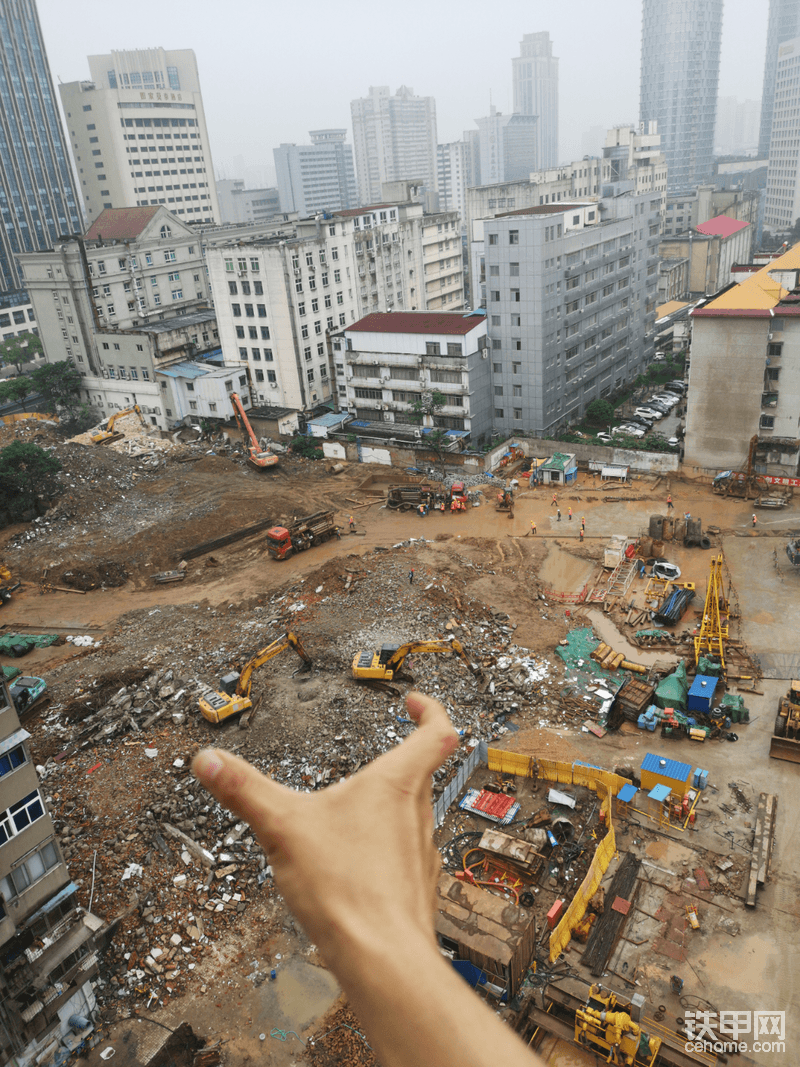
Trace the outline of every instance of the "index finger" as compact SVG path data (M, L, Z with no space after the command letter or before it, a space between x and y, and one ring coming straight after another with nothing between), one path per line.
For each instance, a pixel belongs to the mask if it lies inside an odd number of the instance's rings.
M264 775L244 760L222 749L204 749L196 755L192 763L192 771L199 782L233 813L248 822L259 835L277 842L293 798L292 792Z
M437 701L419 692L412 692L405 699L410 717L417 723L417 729L397 748L391 754L394 760L408 767L413 767L424 783L433 773L458 747L459 738L443 706Z

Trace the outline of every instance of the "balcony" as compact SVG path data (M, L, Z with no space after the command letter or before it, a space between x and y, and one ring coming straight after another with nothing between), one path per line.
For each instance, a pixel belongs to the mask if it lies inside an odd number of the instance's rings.
M761 405L761 409L773 409L777 407L779 398L779 394L775 391L770 392L762 392Z

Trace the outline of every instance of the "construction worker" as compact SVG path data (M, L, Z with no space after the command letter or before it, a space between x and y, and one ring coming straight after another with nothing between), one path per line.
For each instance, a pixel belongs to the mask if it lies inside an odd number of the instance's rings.
M753 512L752 519L752 527L756 529L757 523L757 515Z
M584 530L582 526L579 532L580 542L583 543L584 539Z
M531 535L536 535L536 523L533 519L530 522L530 527L531 527L530 531Z
M668 494L667 501L667 508L668 510L672 510L674 506L673 503L672 499L671 494Z
M560 508L557 508L557 521L560 522L561 520L561 513Z
M557 500L557 496L555 491L552 498L551 505L551 506L556 505L556 507L558 503Z
M410 585L413 585L414 575L414 571L412 568L409 573L409 581Z
M352 513L349 518L349 527L351 533L355 528L355 524L353 516L352 517Z
M581 519L581 528L583 532L585 529L585 521L586 521L584 516L582 516Z
M570 522L572 519L572 509L570 506L568 509L568 518Z

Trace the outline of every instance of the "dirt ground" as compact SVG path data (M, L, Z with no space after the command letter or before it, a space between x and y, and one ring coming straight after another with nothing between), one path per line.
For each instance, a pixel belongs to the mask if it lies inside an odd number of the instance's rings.
M171 819L219 856L233 828L222 812L193 793L185 768L197 746L211 742L232 747L285 782L310 789L325 785L403 739L401 700L360 688L348 674L353 655L384 642L455 635L496 680L495 693L482 692L457 659L419 656L410 666L417 685L444 700L466 743L478 738L541 757L590 759L610 768L667 743L669 755L710 769L717 811L746 857L747 814L718 809L735 780L752 802L763 789L780 794L774 873L752 913L735 903L743 932L735 939L708 930L687 949L690 981L719 1007L781 1007L798 1016L796 905L800 875L794 814L798 798L795 767L767 758L775 705L796 647L798 581L782 550L785 536L800 528L800 507L762 513L753 532L750 507L680 479L635 479L628 488L611 490L585 475L560 498L561 521L546 489L520 491L512 519L493 510L493 490L487 487L483 504L462 514L391 513L358 487L371 474L392 482L400 472L358 465L333 476L322 464L286 456L269 472L196 447L152 458L94 446L56 444L66 493L43 519L0 531L0 555L24 586L2 610L0 631L92 635L98 648L62 643L32 652L17 665L48 680L50 703L26 720L37 763L49 761L45 780L71 871L87 906L96 850L94 910L110 918L129 909L104 971L101 998L109 1018L142 1009L157 995L152 1017L172 1026L183 1019L226 1042L226 1062L298 1063L304 1041L341 1010L335 985L275 893L245 835L225 899L195 863L186 867L189 883L178 891L172 880L186 865L153 845L155 830ZM760 681L738 744L655 741L631 726L597 739L570 712L564 666L553 652L572 626L591 622L602 639L646 664L678 662L676 648L641 651L624 623L628 609L573 604L568 596L603 585L599 561L610 534L645 535L651 514L665 514L668 491L677 508L721 529L711 553L667 543L664 553L697 588L700 600L683 623L688 635L698 621L712 554L723 550L742 613L731 634L750 653L784 657L784 674ZM184 582L155 586L152 574L176 567L189 547L263 519L278 522L325 508L333 509L344 531L351 513L357 530L280 564L267 555L263 533L189 560ZM293 676L298 665L289 652L254 675L255 718L246 732L233 723L214 729L196 713L196 696L289 627L299 632L316 665L311 677ZM125 730L76 748L75 729L104 709L120 686L172 710L138 733ZM132 986L125 976L177 930L185 941L170 961L173 971L149 972ZM202 937L186 936L198 914L208 916ZM682 859L663 853L651 861L673 871ZM535 681L505 681L521 662ZM664 975L647 965L655 999ZM130 863L142 864L142 874L120 881ZM635 581L628 596L642 600L644 583ZM781 973L779 997L769 980ZM169 809L172 789L181 803Z

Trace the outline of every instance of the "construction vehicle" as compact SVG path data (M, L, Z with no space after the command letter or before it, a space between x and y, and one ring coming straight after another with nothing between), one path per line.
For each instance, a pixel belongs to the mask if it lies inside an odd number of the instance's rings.
M738 471L729 470L720 472L712 481L712 490L717 494L748 499L752 496L765 497L772 486L783 486L791 489L800 487L800 479L788 476L759 474L755 469L755 458L759 443L758 435L754 435L750 440L746 464ZM785 505L778 503L757 503L757 506L780 507ZM793 440L792 444L795 450L798 443ZM772 496L765 499L773 500Z
M792 762L800 762L800 680L792 680L788 692L779 702L773 735L771 739L769 753L771 757Z
M401 645L395 644L383 644L380 650L373 653L366 651L357 653L352 662L352 674L357 680L387 682L400 675L405 661L409 655L421 653L443 653L452 652L459 656L474 675L481 676L481 669L471 663L461 643L457 639L443 640L435 640L426 641L412 641Z
M11 599L11 594L22 584L18 581L12 584L12 574L8 567L0 561L0 582L4 583L0 585L0 608Z
M108 419L104 429L102 429L91 435L91 441L95 444L106 444L124 438L125 434L114 430L115 422L125 416L133 413L137 414L141 423L143 428L147 429L147 424L139 406L134 404L132 407L116 412Z
M293 633L288 632L260 651L247 662L241 672L230 672L221 679L222 691L207 693L199 699L199 707L202 714L208 721L217 724L252 707L250 696L253 672L270 660L290 647L294 649L304 662L301 670L307 671L311 669L312 663L299 638Z
M279 462L277 456L271 452L262 448L248 419L242 402L238 394L232 392L230 396L236 420L242 439L242 443L247 455L248 462L259 469L263 469L276 466Z
M653 1067L662 1044L661 1038L648 1035L632 1017L632 1006L619 998L615 993L605 990L598 984L593 984L590 988L586 1004L575 1011L575 1043L586 1048L599 1051L607 1056L606 1062L627 1067Z
M506 512L513 513L514 501L514 496L513 489L506 488L498 493L495 509L498 512Z
M791 564L796 567L800 567L800 539L795 539L788 542L785 547L787 556Z
M709 579L700 632L694 639L695 663L698 663L702 655L717 657L725 674L725 645L729 632L728 616L729 610L728 600L724 592L722 570L724 558L721 553L711 559Z
M45 695L47 688L46 682L41 678L34 676L18 676L10 683L9 690L18 714L28 711Z
M320 544L334 537L341 538L340 529L334 524L334 511L321 511L295 521L286 527L276 526L267 531L267 547L270 555L277 560L288 559L292 554L303 551Z
M433 486L426 484L401 484L399 485L390 485L387 490L387 508L394 510L408 511L416 509L421 505L431 507L436 492Z

